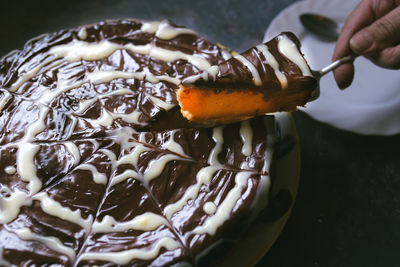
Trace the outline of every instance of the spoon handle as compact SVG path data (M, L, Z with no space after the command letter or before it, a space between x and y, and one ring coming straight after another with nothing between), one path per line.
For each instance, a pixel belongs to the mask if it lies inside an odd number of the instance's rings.
M322 70L318 71L312 71L312 72L314 76L318 81L319 83L320 78L329 72L344 64L355 61L353 60L359 56L354 54L339 59L335 61L329 65L323 68ZM317 99L320 95L320 89L319 84L316 89L313 93L309 101L313 101Z
M350 55L339 59L335 61L318 72L319 76L320 77L324 76L324 75L342 65L351 62L355 61L353 60L359 55Z

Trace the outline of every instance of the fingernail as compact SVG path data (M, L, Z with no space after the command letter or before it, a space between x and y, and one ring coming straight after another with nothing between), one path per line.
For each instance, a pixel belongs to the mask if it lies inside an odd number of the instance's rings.
M338 84L339 89L341 90L345 90L348 86L347 86L344 84Z
M362 31L353 36L350 40L350 46L353 51L358 53L362 54L368 50L373 44L373 40L371 35L366 31Z

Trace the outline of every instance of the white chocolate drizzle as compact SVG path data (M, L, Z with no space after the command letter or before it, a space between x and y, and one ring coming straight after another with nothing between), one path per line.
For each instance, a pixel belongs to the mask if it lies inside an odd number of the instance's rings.
M58 238L51 236L46 236L40 235L33 233L29 228L23 227L25 228L15 229L17 230L12 230L20 239L25 240L30 240L39 242L44 244L49 248L55 251L66 255L72 260L74 260L76 256L75 251L71 248L67 246L64 245Z
M93 104L101 98L116 95L131 95L132 93L132 91L128 89L117 89L119 90L112 91L108 93L104 94L101 94L97 93L95 97L89 99L85 99L80 101L78 107L74 112L76 114L81 115Z
M199 79L203 79L205 81L209 81L211 77L211 81L216 81L217 75L219 72L219 67L216 65L214 65L206 69L202 72L198 74L190 76L184 79L184 84L192 84L199 80Z
M87 170L91 172L92 174L93 180L95 183L102 184L106 184L107 182L107 178L105 174L99 172L96 167L90 164L86 164L86 163L78 166L76 169L81 170Z
M102 112L100 117L96 119L88 119L88 122L92 124L93 125L99 125L107 127L108 126L112 125L113 121L114 123L114 119L113 117L110 113L110 112L103 108L102 107Z
M7 174L12 175L16 173L16 168L13 166L7 166L4 168L4 172Z
M252 152L252 140L253 134L251 126L248 120L241 122L240 131L240 136L243 143L242 150L241 149L242 154L246 156L250 156Z
M203 206L203 208L204 212L210 215L211 215L215 213L217 208L215 204L212 202L206 202Z
M161 81L165 81L170 82L177 85L181 82L179 79L164 75L156 76L147 71L145 72L132 72L112 71L98 71L87 74L87 78L91 83L96 84L105 83L118 78L131 79L146 80L152 83L157 83Z
M86 39L88 34L87 33L86 27L82 27L79 31L78 34L78 36L81 40L85 40Z
M219 153L222 151L223 139L223 126L218 126L220 127L215 127L213 130L213 135L212 137L215 143L216 143L214 147L211 151L209 156L208 163L212 165L220 165L218 158Z
M132 78L142 80L144 79L145 75L143 72L137 72L133 73L118 71L98 71L90 73L87 74L87 78L91 83L96 84L105 83L115 79L121 78L128 79Z
M173 62L182 59L187 61L201 70L208 68L211 66L209 62L203 58L199 56L194 55L186 54L180 51L173 51L166 49L149 45L144 46L139 48L131 44L126 45L126 49L130 50L134 52L140 53L143 48L142 53L147 54L151 57L159 59L163 61L169 62Z
M232 54L228 51L226 49L222 49L221 51L222 57L225 59L223 60L227 60L231 58L232 58Z
M19 144L17 155L17 171L20 176L21 180L30 183L26 186L29 190L29 195L32 195L38 192L42 188L42 183L37 176L36 171L36 167L34 161L34 157L39 149L39 145L29 143Z
M32 199L40 201L40 205L43 211L48 214L59 218L63 220L71 222L76 224L88 231L93 221L93 216L89 214L88 218L84 219L81 214L81 210L79 209L72 211L70 208L62 206L60 203L50 198L46 192L41 192L32 197Z
M153 179L158 177L162 172L164 169L166 164L171 161L181 159L181 158L175 155L171 154L167 154L157 159L153 160L150 161L147 168L146 169L143 174L143 182L147 184Z
M73 61L88 60L88 61L99 60L108 57L122 46L108 41L103 41L96 43L91 43L83 41L78 40L74 40L67 44L60 45L52 47L49 51L49 53L57 58L63 58L68 61L73 62Z
M157 30L161 22L159 21L151 21L149 22L143 22L142 26L141 27L141 31L146 32L152 34L154 34Z
M187 203L191 199L196 199L200 190L202 185L210 183L213 176L220 168L220 166L208 166L203 168L197 173L196 177L197 183L187 188L187 189L182 197L176 202L165 207L164 213L169 220L174 214L182 209Z
M211 66L207 60L199 56L195 55L186 54L180 51L173 51L163 48L154 46L153 44L139 45L134 45L130 43L123 45L116 44L105 40L97 43L90 43L83 41L75 40L68 44L56 46L50 49L49 53L57 58L62 57L71 62L82 60L99 60L107 57L118 50L124 49L140 54L149 56L167 62L171 62L182 59L187 61L191 64L202 70ZM36 74L35 72L32 77Z
M23 146L34 139L36 135L43 131L46 127L45 123L45 119L50 109L47 107L40 104L38 104L39 110L38 118L28 126L25 132L25 134L20 146Z
M8 87L8 91L13 92L17 91L24 83L35 76L39 71L43 69L44 65L45 66L54 60L54 58L47 58L41 63L32 69L27 72L23 74L19 74L21 75L15 83L9 88Z
M148 33L155 34L156 37L160 39L166 40L170 40L175 38L179 35L184 34L197 34L194 31L186 28L180 28L172 26L167 20L163 20L163 21L144 22L142 25L141 30Z
M98 152L100 152L107 156L110 159L112 168L110 169L114 170L117 165L116 166L117 162L117 155L113 152L110 150L103 148L101 149L99 149Z
M118 165L126 164L130 164L136 168L137 168L137 165L140 154L146 151L147 151L151 150L147 147L143 145L138 143L134 143L135 145L134 149L128 154L125 155L121 157L118 161Z
M269 201L269 197L268 192L270 192L271 182L270 176L268 175L260 175L260 179L258 187L256 196L252 206L255 212L256 215L260 209L267 206ZM258 204L262 202L262 205Z
M162 225L167 224L167 222L165 218L159 215L149 212L147 212L142 214L135 217L131 220L123 222L118 222L111 216L107 215L103 218L101 222L95 221L92 227L92 233L102 233L119 232L123 232L128 230L151 231L155 230Z
M181 28L173 27L168 21L164 20L159 25L157 30L155 34L156 37L165 40L170 40L175 38L179 35L184 34L190 34L194 35L197 33L192 30L185 28Z
M125 171L121 174L117 175L113 177L110 183L110 187L122 182L126 180L127 179L131 178L135 178L139 179L141 176L135 171L130 169Z
M153 259L159 254L161 247L171 251L181 247L180 243L169 237L164 237L154 244L151 249L128 249L120 251L112 252L101 251L97 252L87 252L82 254L78 257L78 261L91 260L107 261L108 262L110 261L116 264L123 265L127 264L134 259L149 260Z
M216 77L219 72L219 67L216 65L214 65L206 69L206 72L211 76L212 80L214 80L215 82L216 78Z
M0 197L0 223L6 223L14 219L19 214L20 208L23 204L26 199L27 199L28 195L27 193L16 188L12 193L9 189L6 191L11 192L9 197Z
M198 234L203 234L207 233L210 235L215 235L216 231L225 221L229 219L231 212L239 199L241 197L241 193L243 188L246 184L251 175L251 172L238 172L235 177L235 187L229 191L226 197L223 201L218 207L214 215L207 218L204 224L196 227L193 231L193 233Z
M259 86L263 85L262 84L262 83L259 73L257 69L251 62L241 55L237 55L233 57L241 62L244 65L248 68L252 75L254 80L254 85Z
M73 112L76 114L81 115L93 104L99 99L96 98L92 98L88 100L81 100L79 103L78 108Z
M114 121L114 120L119 118L126 122L131 123L137 124L139 125L144 124L138 120L141 114L140 112L135 110L130 113L124 114L126 113L118 113L110 112L111 116L111 120Z
M275 58L269 51L267 46L263 44L257 46L256 47L264 56L267 61L268 64L272 67L277 78L280 82L282 89L283 89L287 88L288 82L286 76L280 71L280 67L279 64Z
M162 108L167 111L168 111L177 105L173 104L171 104L164 101L157 97L146 94L146 97L150 99L155 105Z
M177 143L174 139L175 133L176 135L177 130L173 130L171 131L170 132L170 136L167 142L166 142L162 144L162 148L167 149L170 151L175 153L184 157L188 157L185 153L181 145Z
M305 60L299 51L295 43L291 40L285 35L282 35L278 36L278 48L279 52L287 58L298 66L302 72L303 76L313 76Z
M113 186L131 177L142 180L143 182L148 183L153 179L160 175L164 168L167 163L172 160L180 159L178 156L167 154L156 160L151 160L144 172L143 176L132 170L127 170L123 173L112 178L109 186ZM136 145L130 154L125 155L118 160L118 165L126 164L130 164L137 168L138 159L141 153L149 150L149 148L136 142ZM174 132L172 132L169 141L166 142L163 147L169 150L182 155L184 150L173 140ZM125 143L127 138L124 138Z
M78 147L72 142L65 142L64 145L67 150L73 157L77 163L80 162L80 153Z
M6 91L2 92L4 93L3 97L0 100L0 113L4 108L5 106L8 101L8 100L12 98L12 95L8 92Z

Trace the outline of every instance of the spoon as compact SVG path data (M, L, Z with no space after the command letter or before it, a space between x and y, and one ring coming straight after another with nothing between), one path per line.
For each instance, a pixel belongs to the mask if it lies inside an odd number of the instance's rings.
M319 87L321 77L333 70L344 64L348 63L353 62L358 55L353 54L339 59L333 62L320 70L312 70L312 73L316 80L317 80L318 86L314 91L309 101L312 101L318 98L320 94L320 85Z
M300 16L300 20L302 24L309 32L313 34L320 39L324 41L330 42L334 42L338 39L340 32L340 28L337 23L333 20L327 17L321 15L310 13L305 13ZM318 71L312 70L313 75L317 79L318 83L318 87L314 92L310 100L310 102L318 98L320 94L319 82L321 77L340 66L347 63L353 62L357 55L353 54L339 59L329 65Z
M310 32L320 39L325 41L332 42L336 41L338 37L340 32L340 28L337 23L333 20L327 17L321 15L310 13L305 13L300 16L300 21L305 28Z

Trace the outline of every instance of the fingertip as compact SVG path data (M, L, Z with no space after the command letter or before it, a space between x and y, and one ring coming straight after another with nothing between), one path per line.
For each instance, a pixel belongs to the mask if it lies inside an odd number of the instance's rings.
M334 77L339 88L339 89L343 90L349 87L351 84L353 80L354 76L354 65L350 63L349 63L341 66L334 70Z

